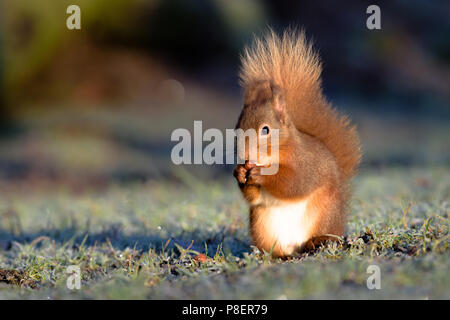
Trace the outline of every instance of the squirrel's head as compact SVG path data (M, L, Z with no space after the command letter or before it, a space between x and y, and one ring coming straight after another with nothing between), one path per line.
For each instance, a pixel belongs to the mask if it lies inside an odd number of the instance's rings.
M271 136L276 128L278 131L278 142L280 146L289 138L291 130L295 129L287 110L284 96L281 88L269 81L257 81L247 87L245 93L244 106L237 123L236 129L241 129L245 132L252 128L256 133L257 139L256 146L246 142L245 146L245 160L249 160L251 154L258 154L258 159L256 162L266 165L273 162L270 149L272 141ZM267 155L261 160L259 150L262 145L268 146Z

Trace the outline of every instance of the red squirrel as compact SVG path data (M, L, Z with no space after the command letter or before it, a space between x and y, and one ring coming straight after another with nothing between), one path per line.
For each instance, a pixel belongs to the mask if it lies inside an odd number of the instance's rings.
M244 105L235 129L254 129L258 134L258 150L262 139L266 139L273 129L278 129L279 136L278 173L271 175L261 175L261 168L273 165L274 158L268 153L264 159L258 159L257 164L249 161L249 151L246 145L245 163L236 165L233 173L244 196L250 206L250 232L255 245L276 257L286 258L300 251L311 249L326 240L334 240L345 233L346 213L350 194L349 181L356 173L362 154L359 138L355 126L351 124L349 119L331 106L322 93L321 80L321 64L317 54L305 37L304 32L286 31L280 37L271 30L262 38L256 39L253 45L246 48L241 58L240 81L245 90Z

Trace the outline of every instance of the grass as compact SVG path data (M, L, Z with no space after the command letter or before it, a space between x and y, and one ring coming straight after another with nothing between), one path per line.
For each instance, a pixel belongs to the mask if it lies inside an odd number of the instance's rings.
M61 188L43 188L9 185L0 192L0 299L32 298L45 299L87 298L100 299L234 299L371 298L450 299L449 212L450 168L436 168L389 168L363 171L354 182L355 193L349 216L347 236L339 242L327 244L310 253L285 261L274 259L252 246L248 233L247 208L230 176L211 182L198 182L185 171L180 171L181 183L154 181L145 183L112 185L102 189L75 192ZM80 291L67 289L67 267L71 265L80 266L82 278ZM381 290L369 290L366 285L368 265L379 265L381 272Z

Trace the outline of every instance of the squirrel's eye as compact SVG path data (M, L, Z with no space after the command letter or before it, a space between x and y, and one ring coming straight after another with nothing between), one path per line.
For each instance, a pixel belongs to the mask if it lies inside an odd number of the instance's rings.
M264 126L261 130L261 135L268 135L270 130L268 126Z

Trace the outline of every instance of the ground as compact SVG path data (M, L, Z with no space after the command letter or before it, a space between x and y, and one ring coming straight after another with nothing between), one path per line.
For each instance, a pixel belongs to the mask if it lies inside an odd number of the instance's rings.
M450 188L450 167L423 167L409 167L363 168L353 183L354 195L350 210L346 237L286 261L274 259L252 246L248 231L248 215L247 208L231 176L200 182L187 171L180 169L177 181L156 179L143 183L119 183L89 190L76 191L59 187L35 188L21 184L4 186L0 194L0 299L17 298L61 299L70 298L117 299L225 299L381 298L450 299L449 210ZM81 273L81 289L69 290L66 284L68 278L67 267L79 265ZM367 269L370 265L379 266L381 274L381 289L368 290L367 280L371 276Z

